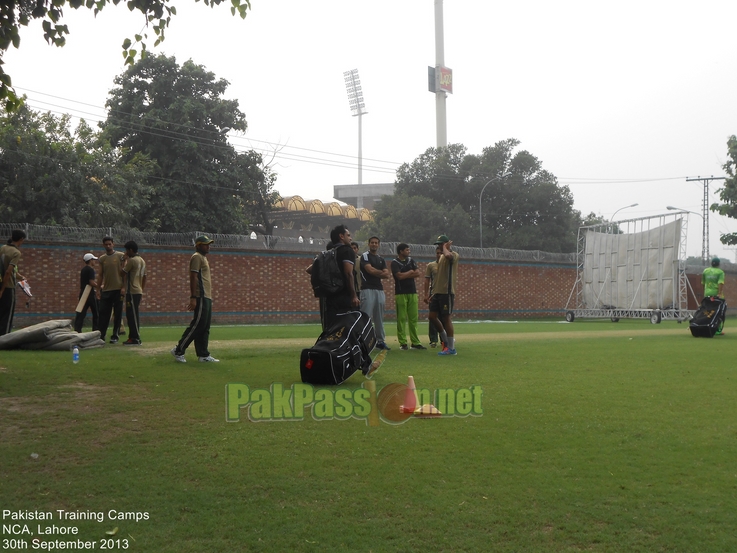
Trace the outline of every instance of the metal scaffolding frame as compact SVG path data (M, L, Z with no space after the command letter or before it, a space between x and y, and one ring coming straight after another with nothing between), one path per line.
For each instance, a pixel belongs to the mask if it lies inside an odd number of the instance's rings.
M685 271L688 212L683 210L672 213L580 227L577 239L577 268L576 279L566 305L566 320L571 323L577 318L609 318L615 323L621 318L647 318L654 324L660 323L662 319L677 320L679 323L692 317L694 312L687 309L687 289L688 283ZM616 273L620 266L612 266L619 261L615 253L606 251L610 264L606 267L603 282L594 300L586 300L584 275L586 270L586 251L587 233L594 232L609 235L626 235L654 231L668 224L680 220L680 232L677 241L677 260L674 260L675 269L675 277L670 298L662 297L662 289L656 295L660 298L657 307L645 309L634 307L634 298L628 308L617 305L607 305L601 298L606 289L612 295L612 287L616 287ZM640 271L641 275L640 281L631 283L636 287L632 292L632 298L637 297L651 261L650 256L641 256L640 265L646 268Z

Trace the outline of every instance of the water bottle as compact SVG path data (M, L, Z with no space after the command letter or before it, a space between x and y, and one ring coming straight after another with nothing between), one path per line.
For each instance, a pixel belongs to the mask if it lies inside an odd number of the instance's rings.
M79 362L80 355L79 352L79 348L76 346L74 346L72 350L73 356L73 363L76 364Z

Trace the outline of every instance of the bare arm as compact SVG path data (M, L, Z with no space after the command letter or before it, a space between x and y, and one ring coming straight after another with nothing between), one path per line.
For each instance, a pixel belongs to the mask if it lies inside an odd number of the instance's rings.
M349 290L351 295L351 304L355 307L360 306L360 301L357 296L354 283L354 264L349 262L345 261L343 263L343 269L345 280L347 281Z
M426 276L424 280L424 299L425 303L429 303L429 298L430 298L429 294L430 282L430 277Z
M395 277L399 280L404 280L410 278L414 279L420 277L421 273L419 269L415 269L417 270L413 270L405 272L400 272L396 273Z
M450 249L452 245L452 241L448 241L443 244L443 251L442 255L448 259L452 259L453 257L451 249Z

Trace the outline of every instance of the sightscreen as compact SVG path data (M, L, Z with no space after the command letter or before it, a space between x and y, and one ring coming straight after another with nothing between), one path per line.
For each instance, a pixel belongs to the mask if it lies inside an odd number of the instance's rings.
M593 309L660 309L669 308L676 304L679 244L681 237L681 218L655 228L632 233L622 233L614 226L612 233L589 230L585 235L583 274L583 299L586 308Z

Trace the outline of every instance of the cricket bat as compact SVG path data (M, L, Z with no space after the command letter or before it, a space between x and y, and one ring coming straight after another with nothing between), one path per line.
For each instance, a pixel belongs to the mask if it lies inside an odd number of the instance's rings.
M85 289L78 303L75 311L78 313L82 312L85 306L91 292L92 286L88 284Z

